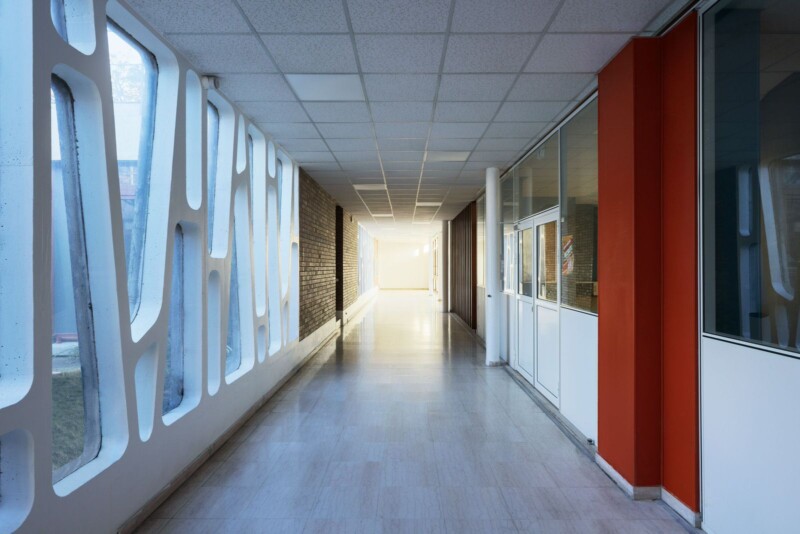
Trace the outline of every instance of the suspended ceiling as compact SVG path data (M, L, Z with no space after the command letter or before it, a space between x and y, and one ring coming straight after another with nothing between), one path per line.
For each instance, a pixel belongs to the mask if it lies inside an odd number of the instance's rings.
M338 201L376 234L433 232L436 221L452 219L483 187L486 167L508 168L596 87L595 73L634 35L648 34L664 24L686 0L179 0L129 0L129 4L204 73L220 76L222 91L280 144Z

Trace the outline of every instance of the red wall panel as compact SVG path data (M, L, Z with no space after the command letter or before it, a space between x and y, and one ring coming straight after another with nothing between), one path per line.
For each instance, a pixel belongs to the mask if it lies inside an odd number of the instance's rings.
M662 38L663 84L662 88L663 124L662 192L663 232L663 486L692 510L699 510L698 328L697 289L698 264L697 217L697 16L693 13Z
M691 14L662 38L633 39L599 74L599 219L598 223L599 337L599 455L634 486L662 486L694 511L699 508L697 296L697 82L696 15Z

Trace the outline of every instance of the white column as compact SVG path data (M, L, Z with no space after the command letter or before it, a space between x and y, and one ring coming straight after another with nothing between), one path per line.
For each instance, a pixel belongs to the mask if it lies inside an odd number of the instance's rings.
M442 274L441 294L442 300L442 313L449 313L450 309L450 305L449 301L450 297L449 278L449 221L442 221L442 230L441 251L442 259L440 267Z
M485 331L486 366L500 365L501 361L499 351L499 325L502 293L499 286L499 260L500 256L499 231L499 168L493 167L486 169L486 177L485 198L486 202L485 219L485 246L486 250L485 273L486 296L485 313L486 333Z

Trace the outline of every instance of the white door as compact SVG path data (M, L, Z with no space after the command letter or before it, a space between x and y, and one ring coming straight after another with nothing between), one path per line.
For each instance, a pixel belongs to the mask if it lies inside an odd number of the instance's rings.
M535 264L534 274L536 282L533 299L535 363L535 387L546 397L557 406L559 405L560 373L560 348L559 317L560 275L559 277L560 255L558 220L558 209L533 217L534 232Z
M516 234L517 238L517 282L516 301L517 333L516 370L533 383L534 371L534 343L533 292L534 288L533 279L534 266L533 257L534 231L532 219L519 224Z

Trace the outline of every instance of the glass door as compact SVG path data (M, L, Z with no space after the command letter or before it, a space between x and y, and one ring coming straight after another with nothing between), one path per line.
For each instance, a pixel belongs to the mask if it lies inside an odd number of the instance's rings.
M517 255L517 289L516 293L517 319L517 355L515 369L533 383L534 367L533 299L534 285L534 259L533 252L534 236L533 219L519 223L516 233Z
M535 288L533 300L535 364L535 387L546 397L558 407L559 401L560 377L560 358L559 303L560 281L558 267L560 263L559 257L560 253L558 223L558 210L556 209L535 217L533 222L535 243Z

